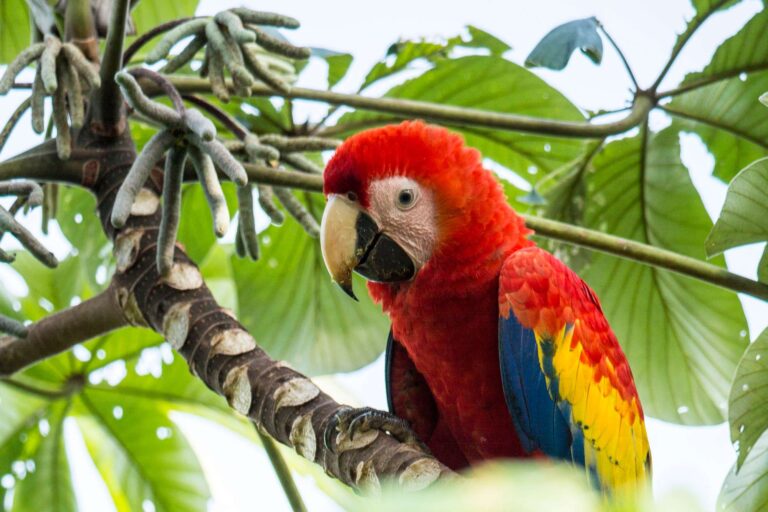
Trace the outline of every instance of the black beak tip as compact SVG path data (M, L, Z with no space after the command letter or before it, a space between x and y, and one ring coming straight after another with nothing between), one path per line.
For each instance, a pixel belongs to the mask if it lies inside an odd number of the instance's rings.
M359 300L354 293L351 281L347 283L340 283L339 285L342 290L350 297L354 300L358 302L359 302Z

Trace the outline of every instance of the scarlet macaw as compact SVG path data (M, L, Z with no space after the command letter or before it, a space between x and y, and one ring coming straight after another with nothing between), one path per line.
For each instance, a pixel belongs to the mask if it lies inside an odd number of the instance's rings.
M321 227L321 246L325 263L334 281L353 297L351 274L354 270L368 279L368 290L392 321L387 351L387 390L391 412L410 423L411 432L393 416L366 409L347 411L341 421L358 429L379 428L408 439L413 432L442 461L456 470L478 461L501 457L548 457L567 460L585 467L588 477L603 490L639 487L650 475L650 454L641 405L629 366L592 290L567 266L527 238L532 233L505 200L501 186L482 165L480 154L444 128L413 121L365 131L348 139L336 152L324 172L324 191L328 200Z

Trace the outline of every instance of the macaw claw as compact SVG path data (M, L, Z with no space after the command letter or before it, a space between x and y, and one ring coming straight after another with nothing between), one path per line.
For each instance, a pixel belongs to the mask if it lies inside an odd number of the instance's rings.
M426 453L430 453L428 447L419 440L407 421L391 413L368 407L361 408L347 408L339 409L329 420L324 431L324 445L329 451L336 452L336 445L333 441L334 436L340 433L346 433L349 439L354 441L356 437L368 431L377 430L391 436L398 441Z

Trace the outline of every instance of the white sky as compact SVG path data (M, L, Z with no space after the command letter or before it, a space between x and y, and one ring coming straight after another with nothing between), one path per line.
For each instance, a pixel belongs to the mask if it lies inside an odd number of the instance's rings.
M293 15L302 21L302 28L290 35L294 43L354 53L355 60L349 74L336 90L353 92L372 64L382 58L390 44L401 37L453 36L469 23L488 31L514 46L508 57L520 63L543 35L562 22L594 15L600 20L625 52L641 85L649 86L665 61L676 35L693 12L687 0L648 0L641 2L622 0L539 0L535 2L488 0L466 2L427 0L390 0L385 3L343 1L275 0L250 1L202 0L199 13L209 14L232 6L241 5ZM214 494L210 510L221 512L252 510L256 503L265 510L290 510L262 451L249 442L205 421L184 416L176 417L200 458ZM648 426L653 455L655 492L662 494L681 488L695 495L705 510L712 510L723 479L735 458L725 425L710 427L683 427L649 419ZM594 110L625 106L630 84L614 52L606 45L603 64L598 68L578 54L564 72L537 71L580 107ZM712 17L694 37L669 75L667 85L671 86L688 71L697 69L707 62L720 41L737 31L761 6L759 0L747 0L729 11ZM712 217L716 217L725 199L725 186L710 176L713 160L696 137L683 138L683 157ZM75 425L67 425L67 438L70 452L81 469L75 478L79 503L83 510L109 511L109 497L94 468L84 462L85 449ZM382 358L368 367L337 379L359 403L385 408ZM762 247L754 246L728 252L727 259L731 270L755 279L755 269ZM768 323L768 305L742 296L753 339ZM317 490L310 478L302 477L298 480L311 511L336 510L336 505ZM37 142L26 117L0 157L6 158ZM325 76L324 63L311 63L300 85L322 86ZM0 100L0 120L5 120L24 96L13 92ZM297 114L316 118L325 111L323 106L309 102L298 102ZM50 239L59 254L66 252L66 243L55 231ZM29 220L30 227L39 226L39 218L34 213ZM665 124L663 115L651 119L656 127ZM370 94L380 94L391 84L370 90ZM0 278L13 279L0 268Z

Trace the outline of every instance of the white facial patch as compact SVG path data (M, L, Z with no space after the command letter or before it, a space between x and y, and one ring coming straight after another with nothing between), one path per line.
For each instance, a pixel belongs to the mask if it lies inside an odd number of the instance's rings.
M433 195L413 180L400 176L374 181L369 186L369 194L370 202L369 213L381 230L393 240L410 256L417 270L422 267L431 256L437 241L438 232L435 205Z

